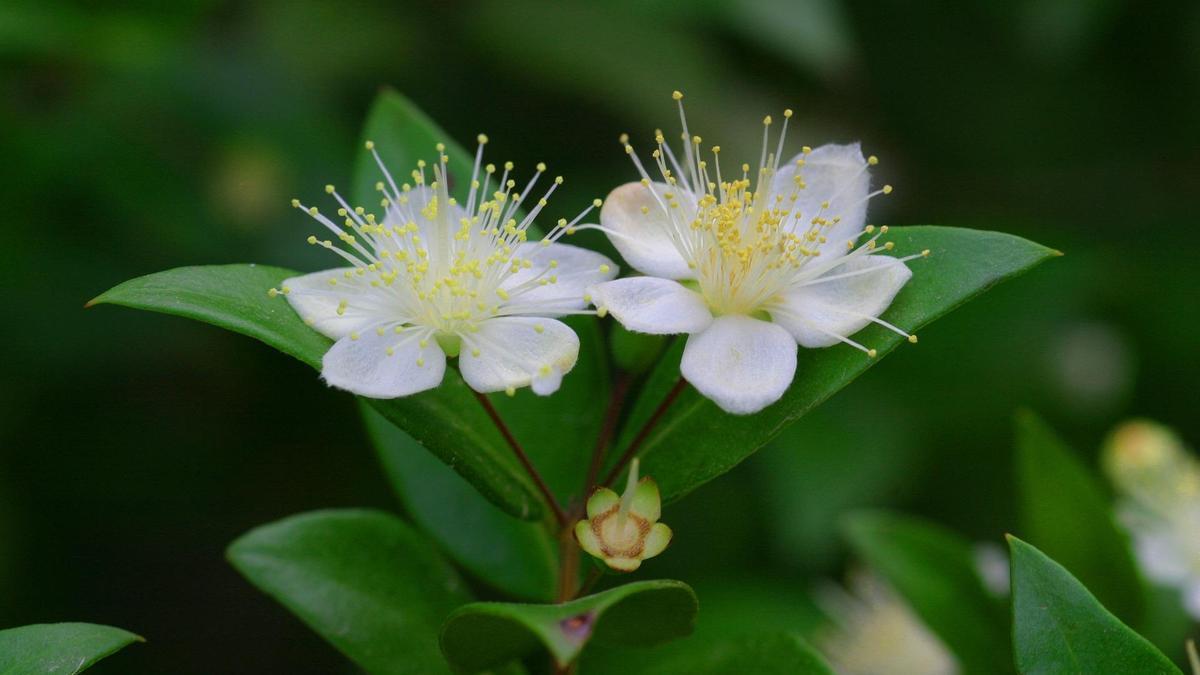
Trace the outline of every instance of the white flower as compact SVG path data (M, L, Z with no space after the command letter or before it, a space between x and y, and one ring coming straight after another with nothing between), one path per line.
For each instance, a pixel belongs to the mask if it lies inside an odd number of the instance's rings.
M890 193L890 186L869 194L869 168L877 159L864 159L857 144L807 148L784 166L779 163L791 110L785 112L784 128L772 152L769 141L770 116L764 120L763 147L755 174L746 163L735 176L722 172L720 147L712 147L712 164L701 158L700 137L690 137L680 101L684 145L682 158L675 154L659 131L653 157L663 181L653 182L626 139L622 139L643 180L619 186L609 196L601 212L601 226L584 226L604 230L628 263L645 275L600 284L591 289L592 301L601 312L609 312L629 330L657 334L690 334L681 363L682 376L727 412L753 414L779 399L793 380L798 344L814 349L845 342L874 357L875 352L848 337L874 321L914 341L916 337L878 318L912 274L902 259L877 254L893 247L877 241L888 229L865 225L866 204L873 195Z
M438 386L444 375L447 357L459 356L459 368L466 383L478 392L508 391L528 385L541 396L555 392L576 361L580 342L569 326L551 317L586 313L585 288L616 276L616 267L601 254L555 242L593 207L569 223L564 219L542 240L527 242L529 227L563 178L557 177L522 219L516 215L546 167L540 163L533 178L518 192L508 162L497 180L495 165L480 166L486 137L480 134L466 206L448 195L445 146L438 144L439 160L432 168L433 180L426 185L426 164L420 161L409 182L398 185L369 141L366 146L373 154L384 179L376 185L385 214L381 221L361 207L351 207L331 185L326 188L340 206L335 220L293 199L342 243L310 235L308 243L323 246L346 260L350 265L289 279L269 295L283 294L308 325L336 341L323 358L322 376L330 385L373 398L398 398Z
M1180 590L1185 608L1192 617L1200 620L1200 461L1186 450L1176 435L1161 425L1145 421L1130 421L1114 431L1105 448L1104 466L1121 496L1117 506L1118 517L1131 534L1137 559L1141 568L1151 580Z
M839 675L955 675L960 672L955 657L895 593L880 580L870 574L858 574L850 578L851 594L836 588L829 588L820 596L821 606L833 622L832 628L817 638L816 643Z

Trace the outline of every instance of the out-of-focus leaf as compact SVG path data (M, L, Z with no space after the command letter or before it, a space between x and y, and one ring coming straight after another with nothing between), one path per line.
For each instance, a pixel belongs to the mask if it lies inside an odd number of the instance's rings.
M467 482L432 456L405 432L389 422L370 406L362 404L361 408L368 432L394 491L408 514L448 555L472 574L498 589L522 599L548 601L553 598L557 577L557 559L554 542L545 527L515 518L501 511L485 499Z
M113 288L91 301L89 305L108 303L195 319L255 338L318 369L331 342L304 324L283 298L268 298L266 290L299 273L282 268L251 264L202 266L179 268L132 279ZM497 431L455 371L448 369L441 387L409 397L369 401L385 418L401 427L478 489L485 497L509 513L530 520L542 514L542 502L527 475L520 468Z
M685 636L692 631L697 609L696 596L687 585L676 581L661 580L631 583L561 604L545 605L506 603L474 603L459 608L448 618L442 631L441 646L447 658L457 667L471 672L509 662L530 652L541 643L560 665L570 664L591 640L603 645L650 646Z
M1113 518L1111 502L1094 476L1040 418L1030 412L1023 412L1016 417L1016 474L1018 489L1017 501L1021 527L1020 534L1066 568L1102 600L1106 607L1125 620L1134 623L1141 621L1144 607L1142 584L1126 536L1118 530Z
M450 673L437 647L438 627L455 607L469 600L467 590L451 566L439 555L429 541L392 515L366 510L329 510L301 514L256 528L233 542L227 552L228 559L251 583L281 603L355 663L371 673L410 674Z
M1090 592L1063 567L1029 544L1010 536L1012 587L1013 643L1017 668L1020 673L1088 673L1120 675L1131 674L1180 675L1179 669L1150 643L1125 625L1102 606Z
M794 383L780 401L752 416L727 415L689 386L642 445L643 472L656 477L666 502L681 497L703 483L729 470L778 434L785 427L841 389L877 361L845 345L821 349L800 349ZM892 229L890 238L895 244L895 255L913 254L929 248L932 257L909 262L915 273L884 316L887 321L915 331L1000 282L1016 276L1059 253L1025 239L1001 233L943 227L923 226ZM679 360L683 340L662 359L649 381L622 436L626 445L679 377ZM855 335L855 339L875 348L881 358L905 340L880 326L871 326Z
M46 673L61 673L71 675L84 671L102 659L135 642L143 642L142 638L132 633L114 627L85 623L57 623L28 625L0 631L0 673L7 675L32 675Z
M1003 608L985 589L977 571L970 543L953 534L923 520L880 513L860 513L847 519L845 529L848 541L858 555L906 599L927 626L940 637L957 657L965 673L993 674L1005 670L1009 659L1001 657L1008 654Z

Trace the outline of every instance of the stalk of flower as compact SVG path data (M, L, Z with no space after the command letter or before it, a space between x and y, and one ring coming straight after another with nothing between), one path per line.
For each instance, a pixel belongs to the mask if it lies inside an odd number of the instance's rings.
M629 264L645 275L600 283L589 289L592 302L632 331L655 334L689 334L681 365L682 376L728 413L754 414L780 398L794 377L798 344L811 349L845 343L874 358L877 351L849 337L873 322L916 342L916 336L880 318L912 273L904 263L922 254L899 258L886 255L894 246L879 240L889 229L865 224L867 203L874 197L892 192L889 185L871 193L869 169L878 159L863 157L858 144L806 148L786 164L781 163L790 111L785 111L783 129L773 145L771 139L772 117L764 118L763 144L756 170L744 163L732 176L722 171L720 146L711 147L712 164L702 156L702 139L689 133L680 92L675 92L682 127L683 153L675 153L660 130L652 156L657 182L639 159L625 136L620 139L642 179L613 189L601 211L600 224L580 226L604 231Z
M374 398L402 397L435 387L442 381L448 357L456 357L464 381L477 392L508 392L529 385L539 396L553 393L578 359L579 337L556 317L590 313L584 292L590 285L614 278L618 269L604 255L556 242L601 202L597 199L571 222L563 219L542 239L531 239L529 229L563 179L556 177L523 217L519 215L546 169L544 163L519 190L509 162L499 171L495 165L482 163L487 137L480 134L465 206L450 195L445 145L437 144L439 160L431 167L421 160L410 174L411 182L397 182L369 140L366 145L380 169L381 219L360 205L351 206L331 184L325 188L338 205L335 218L293 199L293 205L304 210L334 238L307 237L310 244L326 247L348 265L288 279L268 294L284 296L308 325L336 341L323 358L322 377L332 386Z
M1180 590L1185 608L1192 617L1200 620L1200 461L1190 454L1172 431L1152 422L1138 420L1125 423L1114 431L1106 445L1103 458L1105 468L1121 497L1117 506L1117 516L1131 534L1139 566L1152 581Z

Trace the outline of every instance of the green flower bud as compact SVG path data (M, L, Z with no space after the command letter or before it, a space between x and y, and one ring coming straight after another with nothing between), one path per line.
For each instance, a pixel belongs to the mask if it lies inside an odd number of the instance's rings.
M631 572L639 568L643 560L656 556L666 548L672 537L672 530L664 524L657 522L661 514L661 496L657 485L649 476L638 480L638 462L635 458L631 466L625 491L621 496L606 487L597 488L586 503L587 518L577 523L574 530L576 538L584 551L601 560L612 569L623 572Z

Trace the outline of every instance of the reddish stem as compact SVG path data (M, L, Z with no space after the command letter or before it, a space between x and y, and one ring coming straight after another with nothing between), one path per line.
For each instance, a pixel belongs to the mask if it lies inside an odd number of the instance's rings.
M656 426L663 416L687 385L687 382L681 375L674 385L647 421L642 427L617 463L609 472L600 484L609 485L618 477L625 467L633 458L650 433Z
M555 517L560 527L565 527L569 521L568 515L559 504L546 483L534 466L521 446L502 419L486 395L472 390L475 395L522 465L537 486L546 502L552 508Z

